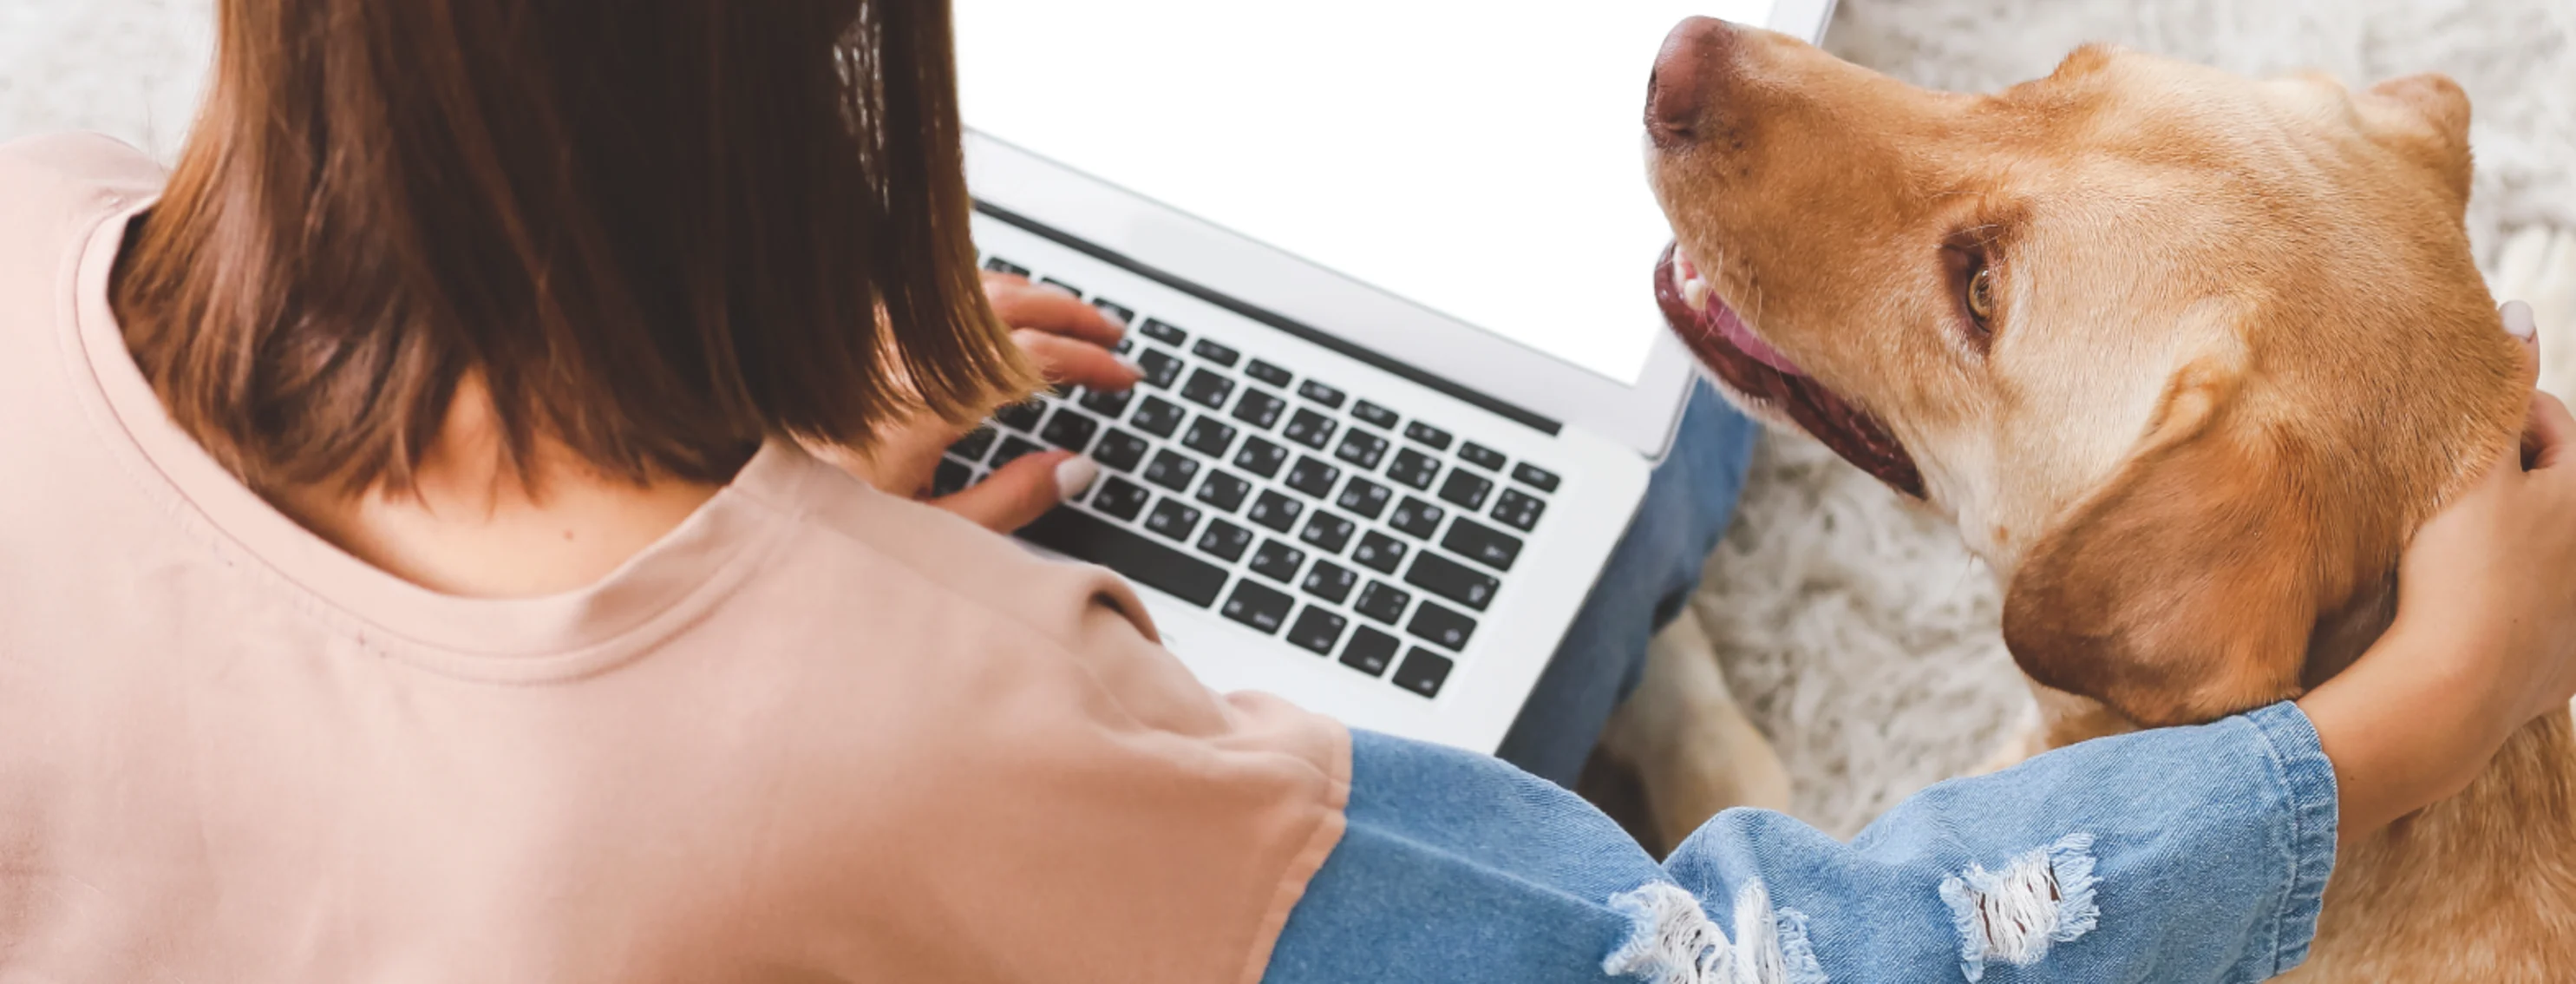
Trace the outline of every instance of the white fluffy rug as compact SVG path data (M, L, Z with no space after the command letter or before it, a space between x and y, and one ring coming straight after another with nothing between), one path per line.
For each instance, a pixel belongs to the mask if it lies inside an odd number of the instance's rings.
M2000 640L1998 594L1992 576L1963 551L1948 526L1913 513L1883 488L1801 436L1769 440L1745 494L1740 519L1709 566L1707 584L1694 607L1740 700L1777 747L1792 778L1794 813L1846 836L1920 787L1979 764L2028 711L2028 697ZM2576 226L2576 2L2562 0L1842 0L1827 41L1836 54L1918 84L1977 92L2045 74L2074 46L2100 40L2258 75L2318 67L2356 84L2429 69L2450 73L2472 96L2477 174L2469 228L2491 271L2507 232L2532 225ZM2544 323L2544 349L2576 358L2576 326Z
M1713 562L1708 586L1696 607L1741 698L1779 747L1794 779L1796 813L1846 835L1913 790L1979 762L2027 703L1998 638L1996 588L1942 525L1905 512L1893 496L1802 438L1771 440L1744 498L1743 517ZM2432 69L2451 73L2474 97L2479 167L2470 227L2490 261L2508 229L2543 223L2576 227L2576 0L1843 0L1828 45L1843 56L1921 84L1978 91L2046 73L2065 52L2086 41L2107 41L2256 74L2320 67L2355 82ZM165 158L177 149L206 68L210 32L207 0L0 0L0 139L67 128L106 131ZM2552 349L2576 357L2576 338Z

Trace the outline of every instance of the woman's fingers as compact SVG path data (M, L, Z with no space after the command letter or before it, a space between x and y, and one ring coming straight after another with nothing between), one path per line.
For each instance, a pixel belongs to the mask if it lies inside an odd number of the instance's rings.
M2536 330L2531 308L2517 299L2500 305L2498 310L2504 332L2517 341L2520 358L2517 374L2525 387L2532 389L2535 397L2524 434L2505 453L2506 463L2498 465L2498 470L2516 474L2535 465L2541 450L2528 422L2538 414L2537 396L2545 395L2536 390L2541 363Z
M1112 391L1126 390L1141 378L1141 371L1100 345L1034 329L1020 329L1013 332L1013 338L1037 363L1050 383L1077 385Z
M2535 392L2523 441L2523 449L2532 470L2548 470L2566 462L2571 454L2570 445L2576 442L2576 418L2558 398L2546 392Z
M932 504L997 532L1009 533L1023 527L1067 499L1082 493L1098 478L1098 464L1066 452L1045 452L1026 455L999 469L978 484L946 497L930 500Z
M1013 329L1029 329L1076 338L1103 347L1113 347L1124 335L1126 327L1065 289L1050 285L1032 284L1019 276L986 272L982 281L995 312Z

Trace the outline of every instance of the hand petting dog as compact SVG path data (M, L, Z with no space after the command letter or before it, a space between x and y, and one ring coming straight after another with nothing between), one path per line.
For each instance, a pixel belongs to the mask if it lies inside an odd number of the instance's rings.
M2576 699L2576 522L2576 420L2556 397L2535 390L2520 445L2502 449L2483 479L2419 529L2400 565L2398 616L2390 631L2354 665L2300 699L2335 767L2342 802L2339 841L2348 846L2412 811L2458 794L2482 773L2510 736L2525 724ZM2541 361L2530 307L2513 301L2501 310L2505 329L2523 342L2525 382L2536 382Z

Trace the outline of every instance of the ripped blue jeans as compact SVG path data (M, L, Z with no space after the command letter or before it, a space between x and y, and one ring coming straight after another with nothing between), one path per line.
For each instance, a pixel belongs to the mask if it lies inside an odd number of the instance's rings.
M2085 742L1992 775L1941 783L1900 804L1846 845L1772 811L1730 810L1709 821L1659 865L1610 820L1564 789L1489 757L1368 733L1355 733L1347 833L1314 878L1278 940L1265 979L1269 983L1626 981L1791 984L1907 982L2252 982L2290 970L2305 958L2334 856L2337 801L2331 769L2304 714L2286 703L2200 727L2164 729Z

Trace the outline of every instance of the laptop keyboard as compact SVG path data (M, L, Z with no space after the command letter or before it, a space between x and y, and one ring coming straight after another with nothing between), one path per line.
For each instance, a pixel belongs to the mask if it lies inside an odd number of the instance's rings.
M1104 471L1086 495L1020 531L1022 539L1104 566L1140 583L1425 698L1438 695L1561 482L1554 472L1453 435L1432 421L1416 420L1275 360L1212 339L996 256L983 265L1066 288L1132 329L1118 349L1142 367L1146 378L1128 393L1074 391L1007 408L950 448L936 471L935 494L962 490L1018 456L1051 447L1088 454Z

